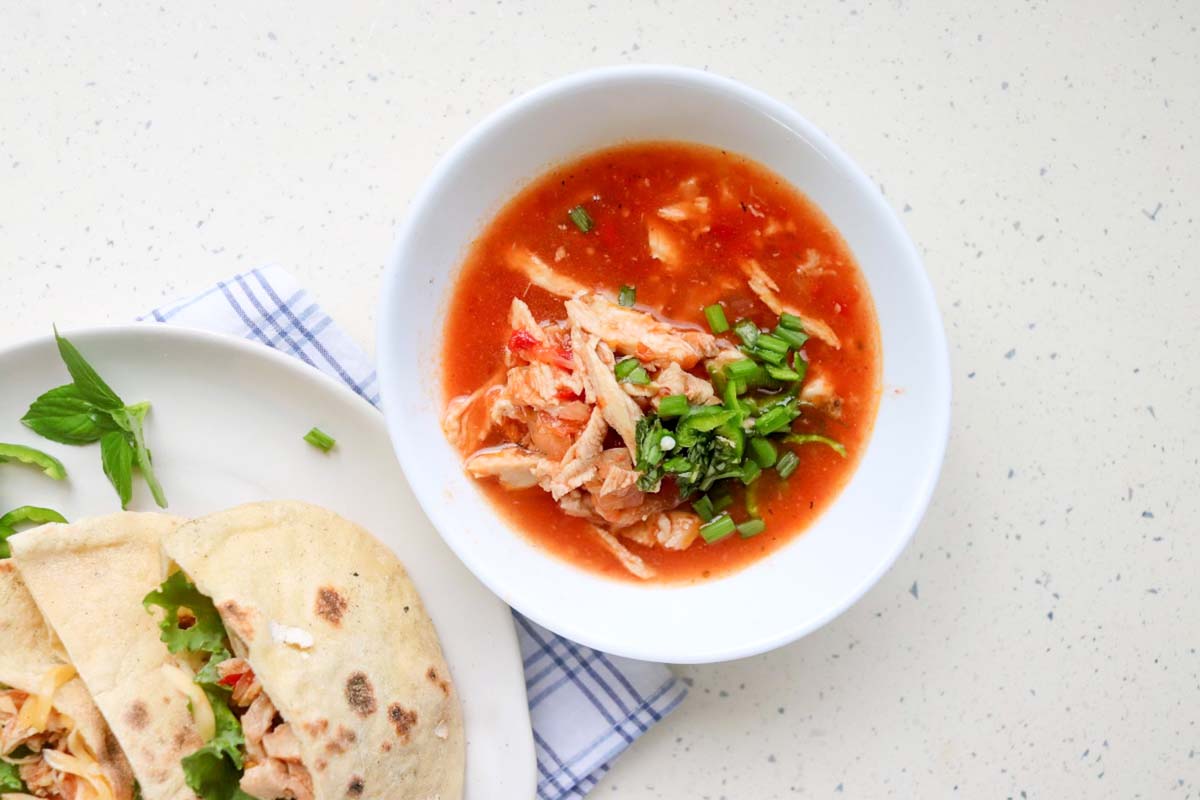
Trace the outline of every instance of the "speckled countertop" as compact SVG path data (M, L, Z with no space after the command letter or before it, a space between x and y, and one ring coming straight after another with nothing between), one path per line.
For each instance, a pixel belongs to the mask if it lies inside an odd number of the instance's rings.
M945 317L953 358L954 424L944 476L913 544L881 583L843 617L801 642L761 658L679 671L694 688L688 703L620 760L595 794L622 798L931 797L1195 797L1200 795L1200 161L1200 7L1194 2L739 2L724 10L688 3L437 4L246 4L24 3L0 0L0 342L45 333L51 318L68 325L127 320L162 301L266 261L290 267L362 344L372 345L374 304L385 257L408 200L441 153L472 124L516 93L570 70L631 61L673 62L723 72L786 100L828 132L879 182L922 251Z

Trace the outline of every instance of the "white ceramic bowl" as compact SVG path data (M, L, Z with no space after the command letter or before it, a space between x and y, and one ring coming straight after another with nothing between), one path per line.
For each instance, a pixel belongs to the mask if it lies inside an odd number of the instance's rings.
M948 435L950 387L947 347L934 296L915 248L877 188L844 153L792 109L744 85L703 72L673 67L639 66L590 71L555 81L516 99L472 130L443 158L412 203L389 264L379 310L379 370L386 417L396 453L419 500L440 533L473 573L516 610L558 633L601 650L635 658L685 663L721 661L760 653L795 640L834 618L861 597L895 561L917 527L936 483ZM841 232L859 262L873 294L882 335L883 391L873 435L854 476L830 508L803 534L771 556L726 578L688 586L641 585L600 578L546 553L504 523L462 468L461 459L444 438L438 420L443 407L440 367L443 320L458 271L471 242L498 209L526 183L556 163L627 140L690 140L742 153L778 173L816 202Z

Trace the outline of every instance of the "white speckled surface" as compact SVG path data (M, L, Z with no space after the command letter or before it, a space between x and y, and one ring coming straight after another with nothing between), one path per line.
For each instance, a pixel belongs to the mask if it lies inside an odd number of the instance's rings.
M164 300L265 261L288 265L362 343L371 344L374 296L398 218L439 154L467 127L514 94L566 71L628 61L674 62L723 72L785 99L827 131L881 183L922 251L943 307L954 362L955 420L945 473L925 523L899 564L854 609L815 635L769 656L681 672L695 685L690 701L621 760L595 795L641 798L912 797L1195 797L1200 791L1200 413L1200 8L1194 2L994 3L837 2L737 4L727 11L665 2L616 10L616 4L494 2L435 13L398 4L224 4L191 6L1 1L0 12L0 342L47 332L51 318L67 325L126 320Z

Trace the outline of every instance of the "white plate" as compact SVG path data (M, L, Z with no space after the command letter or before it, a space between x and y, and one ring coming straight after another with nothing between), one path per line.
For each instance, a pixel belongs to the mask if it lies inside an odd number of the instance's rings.
M535 762L522 665L510 611L473 577L439 538L420 509L392 453L381 414L347 388L297 360L244 340L153 324L64 332L127 403L150 400L147 436L172 513L191 517L245 502L269 499L298 499L325 506L366 527L397 553L414 581L434 621L464 707L467 744L467 798L533 797L536 783ZM50 337L0 351L0 441L31 445L59 457L68 469L68 481L56 482L23 465L0 465L0 512L25 504L53 507L70 519L116 511L120 503L102 471L98 445L74 447L43 440L18 422L36 395L70 380ZM336 449L325 455L301 439L314 424L337 439ZM131 510L156 510L152 499L137 476Z

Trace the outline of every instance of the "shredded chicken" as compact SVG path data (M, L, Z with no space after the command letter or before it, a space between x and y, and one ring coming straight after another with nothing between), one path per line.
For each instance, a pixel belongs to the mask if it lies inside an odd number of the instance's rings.
M529 488L538 484L537 469L545 458L518 445L509 444L492 449L480 451L471 456L466 463L466 468L475 478L496 477L505 488L516 489Z
M234 705L245 709L240 718L245 744L245 768L239 784L242 791L259 800L314 800L314 790L310 773L302 762L299 744L289 724L283 721L274 705L260 687L248 703L238 701L235 688ZM225 678L238 675L238 685L248 677L257 684L249 664L240 658L230 658L217 665L218 674Z
M699 535L702 520L696 515L685 511L671 511L657 514L646 520L619 530L619 535L643 546L650 547L660 546L674 550L686 550Z
M599 539L630 573L639 578L646 579L654 577L655 571L646 565L643 559L629 551L615 536L602 528L593 526L593 530Z
M567 298L586 292L588 288L575 280L556 272L535 254L525 248L515 247L508 253L507 262L509 267L526 275L532 284L553 294Z
M677 327L635 309L623 307L597 295L584 295L566 302L567 315L572 324L598 338L619 354L638 357L643 363L662 368L674 363L685 369L693 368L702 358L716 356L722 348L715 337L702 331Z
M836 393L834 388L824 371L814 370L809 371L809 376L800 392L799 399L803 402L816 406L829 415L836 417L841 415L842 400Z
M18 765L18 775L25 784L30 794L36 797L72 800L85 785L73 774L53 767L47 760L47 754L79 755L71 751L77 737L72 735L75 723L52 707L43 725L31 726L21 720L21 709L28 703L37 702L35 698L22 690L0 688L0 758ZM16 757L15 752L25 752L24 756Z
M656 375L654 381L658 392L664 396L669 395L685 395L691 404L702 405L717 402L712 385L709 381L697 377L685 371L676 364L671 364Z
M574 351L579 358L582 368L582 377L587 396L596 403L608 425L620 435L632 456L636 456L636 423L644 415L636 403L621 390L612 368L601 356L599 349L602 343L594 336L586 336L577 328L573 333Z
M749 287L775 314L789 313L800 318L806 332L835 348L840 348L840 341L832 329L824 322L811 317L784 303L778 294L779 286L762 268L756 260L747 258L739 262L741 268L747 278Z
M669 267L679 267L682 263L682 249L675 239L675 235L664 225L651 219L646 221L648 246L651 256Z

